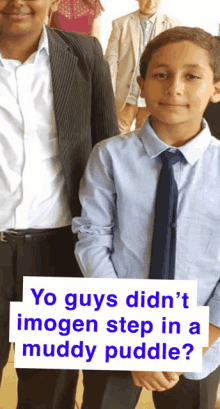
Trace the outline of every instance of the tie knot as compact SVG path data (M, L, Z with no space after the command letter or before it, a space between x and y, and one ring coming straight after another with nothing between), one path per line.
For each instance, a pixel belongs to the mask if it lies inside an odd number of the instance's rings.
M171 152L168 150L166 150L160 154L160 158L164 166L172 166L176 163L180 161L183 157L182 153L178 150L175 151L177 152Z

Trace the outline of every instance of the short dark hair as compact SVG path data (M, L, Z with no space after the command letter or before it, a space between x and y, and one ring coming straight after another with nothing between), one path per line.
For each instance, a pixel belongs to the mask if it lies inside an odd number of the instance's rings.
M214 82L220 81L220 42L213 36L209 33L199 28L193 28L181 26L169 29L161 33L152 40L146 47L141 57L140 64L140 74L143 79L147 78L146 77L148 65L154 53L164 46L171 43L176 43L182 41L189 41L197 45L207 51L209 58L210 65L213 71L214 75Z

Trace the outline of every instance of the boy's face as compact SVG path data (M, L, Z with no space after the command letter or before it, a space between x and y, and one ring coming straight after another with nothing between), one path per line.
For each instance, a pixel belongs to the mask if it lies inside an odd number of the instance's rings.
M159 5L161 1L162 0L138 0L139 4L139 9L142 14L151 15L152 15L157 12Z
M53 12L58 8L59 1L55 0L10 0L0 0L0 32L3 34L1 35L10 37L28 35L35 34L40 34L42 30L43 23L45 22L50 11Z
M216 102L220 101L220 92L219 94L220 83L213 84L213 79L214 75L209 63L209 57L207 52L192 42L186 41L167 44L154 53L149 63L145 81L140 77L137 79L142 91L140 96L145 97L149 109L153 117L157 122L171 125L188 123L189 127L193 124L194 129L196 123L200 129L202 117L209 101Z

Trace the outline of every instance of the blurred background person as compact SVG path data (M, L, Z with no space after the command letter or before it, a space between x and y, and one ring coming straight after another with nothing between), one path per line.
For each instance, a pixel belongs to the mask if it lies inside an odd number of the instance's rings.
M204 115L204 117L207 121L212 135L216 137L216 138L220 140L220 102L216 104L211 104L207 109Z
M109 64L112 78L119 127L120 133L125 133L129 132L133 121L136 120L136 128L140 128L150 113L146 105L144 98L140 98L140 90L138 85L136 79L139 74L139 60L142 53L148 42L161 32L166 30L172 27L181 25L180 21L160 12L159 7L162 0L137 0L139 4L139 9L131 13L112 21L112 31L109 40L106 52L105 57Z
M216 137L216 138L220 140L220 102L215 104L210 104L207 108L205 112L204 117L207 121L212 135ZM219 42L220 40L220 36L215 36L215 37ZM219 57L220 59L220 54Z
M94 36L100 38L99 30L100 22L100 17L101 13L104 9L101 4L100 0L61 0L57 12L53 13L50 19L49 23L50 27L65 31L70 31Z

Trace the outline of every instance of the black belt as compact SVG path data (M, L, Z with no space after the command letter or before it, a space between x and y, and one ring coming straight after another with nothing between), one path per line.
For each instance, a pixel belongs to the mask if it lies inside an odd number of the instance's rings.
M49 229L38 229L16 230L11 230L0 232L0 240L1 242L10 243L18 245L22 245L26 243L31 243L35 242L49 239L52 235L55 235L59 230L59 232L64 229L70 228L70 225L65 227Z

